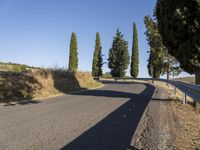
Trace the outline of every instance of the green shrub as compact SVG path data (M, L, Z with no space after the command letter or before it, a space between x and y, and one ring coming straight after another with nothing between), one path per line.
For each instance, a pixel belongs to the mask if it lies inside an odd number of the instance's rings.
M12 68L13 71L16 72L22 72L27 70L25 65L13 65Z

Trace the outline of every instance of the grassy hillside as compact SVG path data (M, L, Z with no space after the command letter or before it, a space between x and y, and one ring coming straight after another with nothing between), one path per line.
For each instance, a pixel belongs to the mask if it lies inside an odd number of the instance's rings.
M184 82L192 84L195 84L195 77L182 77L180 78L174 78L173 80Z
M87 72L83 72L71 73L64 70L41 69L34 69L30 68L25 71L17 71L10 69L10 71L0 71L0 102L4 102L17 101L26 99L30 99L47 97L75 91L84 89L88 89L101 86L101 83L94 81L91 74Z

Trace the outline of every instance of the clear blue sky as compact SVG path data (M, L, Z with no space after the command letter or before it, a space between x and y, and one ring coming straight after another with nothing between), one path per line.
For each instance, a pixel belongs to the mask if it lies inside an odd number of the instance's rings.
M139 54L140 56L139 77L148 77L147 67L148 53L149 48L144 34L145 30L143 19L145 15L151 15L157 0L0 0L0 61L7 62L12 62L26 64L33 66L42 66L46 67L55 65L67 67L69 54L69 45L71 34L71 32L76 32L78 40L79 62L79 69L83 71L91 71L92 58L95 42L95 35L97 31L100 32L103 51L105 61L107 60L108 52L110 48L117 28L121 30L125 38L129 43L129 50L131 53L132 39L132 30L133 22L136 22L139 36ZM109 71L106 64L104 67L104 72Z

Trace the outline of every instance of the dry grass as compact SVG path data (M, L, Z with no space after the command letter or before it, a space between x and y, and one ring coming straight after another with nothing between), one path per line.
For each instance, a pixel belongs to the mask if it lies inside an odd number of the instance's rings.
M180 78L174 78L173 80L184 82L192 84L195 84L195 77L182 77Z
M80 71L74 75L76 76L76 77L82 89L83 88L91 89L93 88L102 86L102 84L98 82L95 81L95 79L94 81L92 76L91 73L87 72L80 72Z
M2 102L17 101L25 99L31 99L40 98L58 95L65 93L67 93L83 89L88 89L97 87L101 86L101 83L94 81L91 74L87 72L83 72L71 73L64 70L60 70L40 69L36 69L38 70L34 70L23 72L1 72L0 77L0 101Z
M200 115L197 115L194 110L192 106L190 105L185 106L180 103L176 102L172 102L169 107L170 113L172 113L171 124L171 128L172 132L174 135L174 140L175 138L174 145L175 149L186 150L190 149L191 150L200 149Z

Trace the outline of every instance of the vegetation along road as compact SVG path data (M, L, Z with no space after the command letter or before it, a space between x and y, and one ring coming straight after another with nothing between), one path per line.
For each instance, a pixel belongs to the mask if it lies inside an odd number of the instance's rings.
M51 98L49 100L41 101L35 101L32 103L25 103L8 106L0 106L0 148L6 150L21 149L19 150L28 149L47 149L82 150L104 150L108 149L117 150L134 149L130 145L133 135L135 132L139 122L154 92L154 87L148 84L142 83L114 82L106 81L104 87L99 89L94 90L84 91L74 94Z

